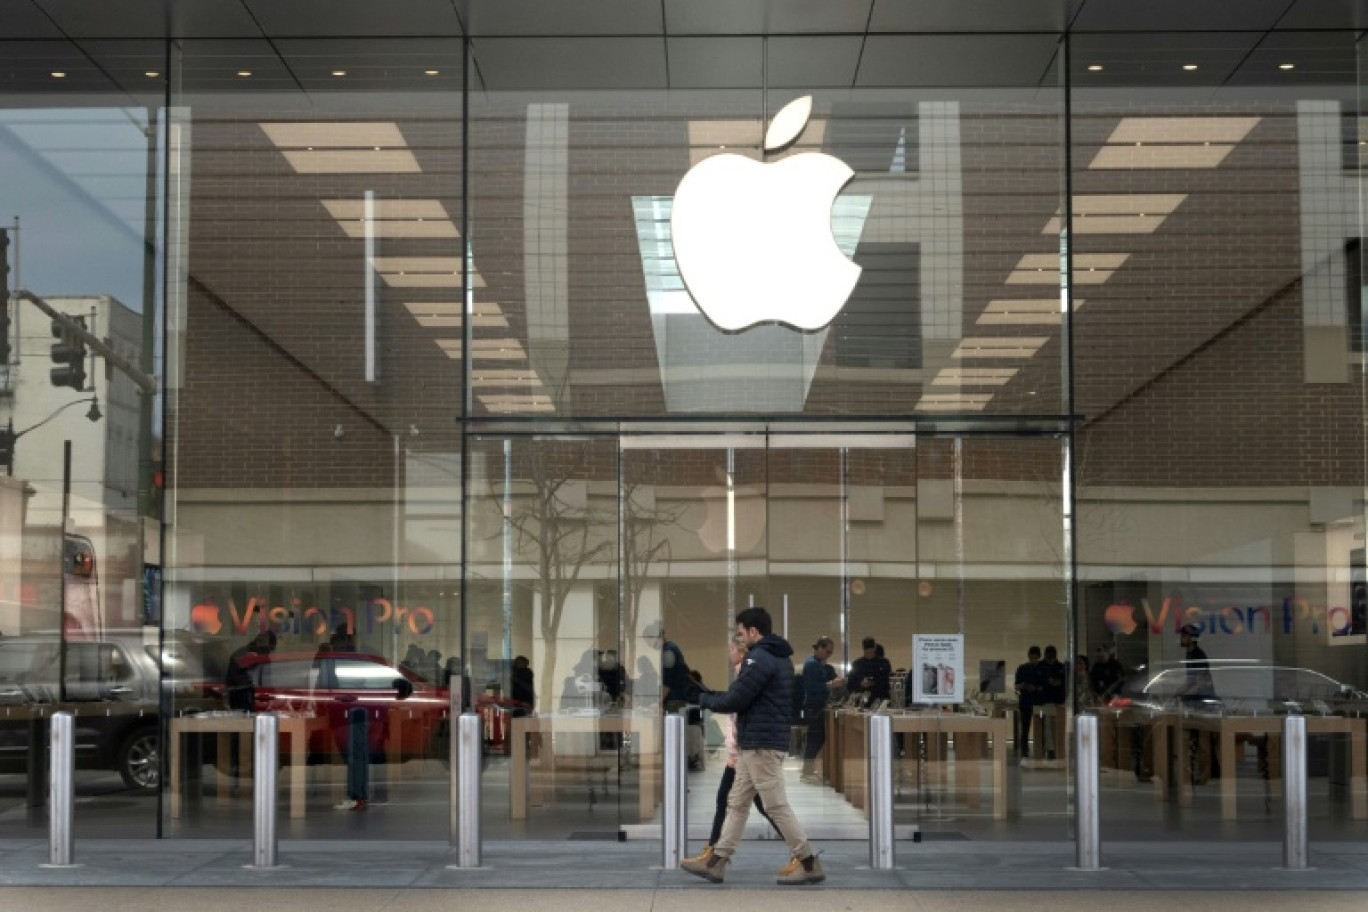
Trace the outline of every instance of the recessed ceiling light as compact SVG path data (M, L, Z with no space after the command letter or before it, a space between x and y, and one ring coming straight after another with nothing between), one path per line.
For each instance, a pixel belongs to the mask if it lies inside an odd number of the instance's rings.
M425 71L425 75L430 76L435 76L439 75L439 70L434 69L430 69Z
M335 77L342 77L346 75L346 71L339 69L331 71L331 75Z
M1279 69L1284 70L1293 70L1295 67L1295 65L1291 63L1283 63L1279 65Z
M1100 72L1105 68L1099 64L1092 64L1087 67L1088 70L1092 72Z
M64 71L52 71L50 75L54 78L65 78L68 74Z
M248 70L239 70L236 75L240 77L248 77L252 76L252 72Z
M1198 65L1194 64L1186 64L1181 67L1185 71L1194 71L1198 69Z
M155 78L160 76L159 72L154 70L150 70L145 72L145 76L149 78Z

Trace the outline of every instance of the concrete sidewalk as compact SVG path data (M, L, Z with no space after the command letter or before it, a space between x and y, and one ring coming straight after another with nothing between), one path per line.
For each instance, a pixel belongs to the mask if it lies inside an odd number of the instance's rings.
M1368 843L1320 843L1311 848L1312 871L1281 870L1281 845L1266 843L1104 843L1102 871L1075 871L1073 843L937 841L898 844L895 870L871 871L864 841L818 842L828 880L816 887L778 887L773 873L786 859L784 844L774 841L744 842L722 885L712 885L678 870L661 870L658 842L559 841L487 841L481 870L454 869L455 855L443 842L282 841L277 870L254 870L249 840L77 840L74 868L49 869L46 840L0 840L0 910L16 909L14 888L99 888L100 904L81 907L84 912L106 907L103 897L119 895L156 896L189 890L200 910L211 909L216 895L238 896L235 909L240 912L243 890L361 891L375 897L449 890L533 892L532 902L547 904L535 891L582 891L591 896L611 891L616 912L635 907L638 897L688 893L695 904L703 893L759 891L786 905L808 892L904 895L911 891L1091 894L1099 890L1123 896L1176 890L1184 894L1237 892L1243 909L1267 893L1368 891ZM1152 910L1158 897L1150 894L1145 909Z
M989 912L1067 912L1152 912L1157 906L1196 912L1286 912L1300 894L1219 891L1194 895L1184 891L1132 894L1091 890L1058 892L913 891L777 890L730 890L722 909L750 912ZM452 912L473 901L508 912L551 907L557 912L604 912L605 895L595 890L558 890L553 893L531 890L499 890L473 896L450 889L420 891L387 889L285 888L260 897L274 908L297 912ZM240 892L194 888L24 888L0 889L0 909L9 912L238 912L255 899ZM612 893L613 912L696 912L703 897L692 891L635 890ZM1368 895L1360 891L1314 895L1316 912L1360 912Z

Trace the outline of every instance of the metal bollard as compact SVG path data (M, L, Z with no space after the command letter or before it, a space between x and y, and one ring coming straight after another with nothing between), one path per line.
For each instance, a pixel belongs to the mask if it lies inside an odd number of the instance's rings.
M687 843L686 786L686 772L685 719L683 715L671 713L664 717L664 730L662 834L662 869L677 869L683 857Z
M50 844L49 867L73 867L74 789L74 716L68 712L58 712L51 717L49 748L49 828Z
M253 742L254 783L253 788L254 810L253 845L253 864L248 867L262 869L278 867L277 790L278 737L279 727L278 719L274 714L264 713L254 717Z
M480 825L481 809L482 723L479 715L468 712L459 716L457 733L458 755L454 759L453 768L457 773L457 868L480 868L482 860L482 851Z
M869 824L870 867L875 870L892 870L895 861L893 810L892 759L892 740L891 719L885 715L870 715L869 720L868 741Z
M1075 809L1076 817L1076 866L1079 871L1101 871L1099 811L1099 764L1098 720L1094 714L1082 714L1075 718L1075 743L1074 748L1076 779Z
M1284 718L1283 728L1284 812L1284 867L1290 870L1306 870L1308 865L1307 826L1307 795L1306 730L1305 717L1298 715L1290 715Z
M449 684L448 738L449 804L449 844L453 849L460 844L460 754L460 743L457 731L458 721L462 713L463 705L463 694L460 675L453 675Z

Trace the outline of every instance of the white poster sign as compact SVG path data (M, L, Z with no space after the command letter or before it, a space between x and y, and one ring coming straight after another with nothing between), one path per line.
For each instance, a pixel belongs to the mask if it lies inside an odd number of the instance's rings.
M913 639L913 703L960 703L963 699L963 635L915 635Z

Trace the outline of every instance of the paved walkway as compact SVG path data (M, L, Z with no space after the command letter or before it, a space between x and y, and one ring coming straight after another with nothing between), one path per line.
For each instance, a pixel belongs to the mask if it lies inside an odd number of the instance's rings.
M195 912L210 912L218 895L237 896L235 912L242 912L241 890L364 890L379 904L355 908L385 908L383 896L451 890L613 892L614 912L633 908L640 894L662 898L679 893L720 892L759 891L787 904L799 893L860 891L865 894L905 895L910 891L1000 892L995 903L1011 895L1035 892L1086 894L1101 890L1125 896L1175 890L1185 894L1239 892L1242 909L1258 908L1264 894L1303 891L1368 893L1368 843L1329 843L1312 846L1312 871L1281 870L1281 846L1267 843L1136 843L1103 845L1103 872L1071 871L1075 856L1072 843L937 841L899 844L895 870L869 871L867 844L861 841L818 842L828 880L819 887L782 888L775 885L773 870L785 861L784 844L774 841L744 842L724 885L712 885L678 870L661 870L658 842L528 841L486 843L481 870L452 869L456 857L444 843L317 841L280 844L278 870L253 870L251 843L238 840L77 840L74 853L78 868L46 868L47 841L0 841L0 910L44 908L15 904L16 887L99 888L100 903L80 907L86 912L115 907L103 898L130 893L144 898L187 889L206 898L194 901ZM557 912L566 907L556 898Z

